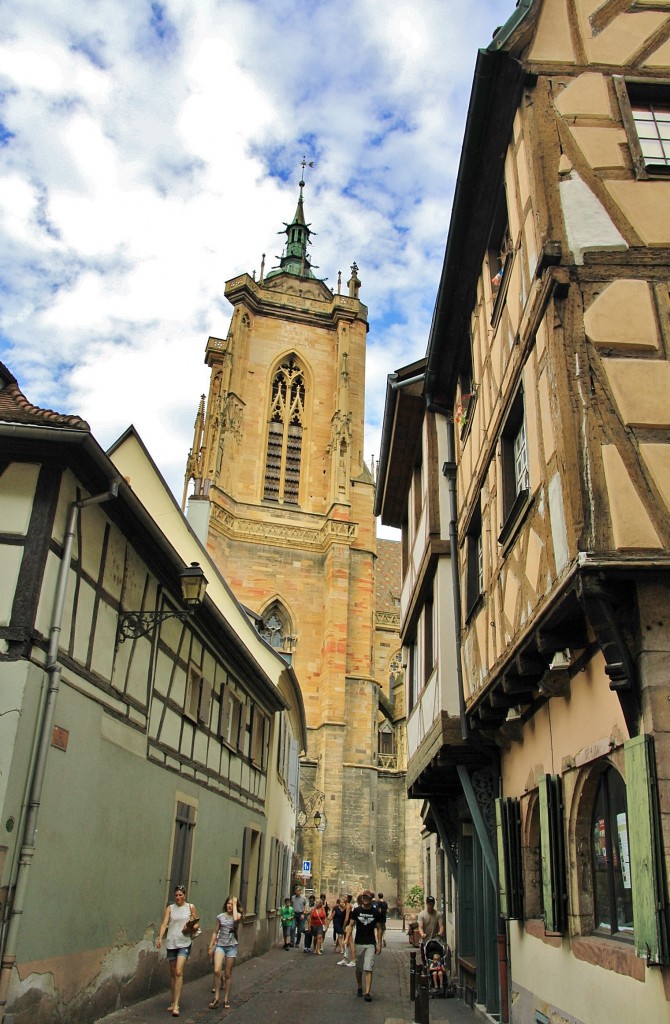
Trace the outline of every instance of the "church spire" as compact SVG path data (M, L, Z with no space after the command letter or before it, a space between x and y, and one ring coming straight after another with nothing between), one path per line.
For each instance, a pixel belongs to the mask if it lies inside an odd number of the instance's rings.
M305 219L303 200L303 190L305 186L304 171L306 166L312 167L314 162L306 162L304 156L301 165L303 173L299 182L299 197L294 217L291 223L284 222L284 231L278 233L287 235L287 241L284 252L280 260L280 265L269 272L266 276L266 280L284 273L300 277L315 278L312 269L308 253L308 245L310 245L310 237L313 233Z

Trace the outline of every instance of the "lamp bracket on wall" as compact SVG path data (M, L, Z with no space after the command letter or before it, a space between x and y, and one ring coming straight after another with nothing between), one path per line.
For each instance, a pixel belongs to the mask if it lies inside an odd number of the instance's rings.
M203 601L207 584L207 580L199 563L193 561L190 566L186 566L178 574L180 582L183 602L186 606L185 610L177 611L161 611L157 610L141 611L127 611L120 614L118 624L116 640L117 647L127 639L136 639L149 636L155 629L158 624L168 619L174 618L185 622L195 611Z
M136 639L150 635L158 624L170 618L175 618L185 622L193 613L193 609L188 611L168 612L150 611L146 612L134 611L125 613L120 616L117 634L117 643L121 644L127 639Z

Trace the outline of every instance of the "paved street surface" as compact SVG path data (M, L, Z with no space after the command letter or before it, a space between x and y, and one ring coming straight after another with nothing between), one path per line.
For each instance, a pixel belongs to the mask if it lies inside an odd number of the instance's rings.
M332 934L327 934L322 957L304 953L302 947L285 952L281 947L240 964L234 970L230 1009L207 1009L211 999L212 980L209 976L186 982L182 995L180 1021L184 1024L260 1024L321 1024L325 1021L360 1021L364 1024L409 1024L414 1021L414 1004L409 1001L409 971L411 947L405 934L398 927L387 929L387 946L377 959L373 976L372 1002L368 1003L356 996L356 977L354 969L336 965L339 958L333 952ZM169 1001L169 991L100 1019L96 1024L164 1024L173 1018L165 1011ZM475 1024L488 1019L472 1011L458 1000L437 998L429 1002L430 1022L442 1024Z

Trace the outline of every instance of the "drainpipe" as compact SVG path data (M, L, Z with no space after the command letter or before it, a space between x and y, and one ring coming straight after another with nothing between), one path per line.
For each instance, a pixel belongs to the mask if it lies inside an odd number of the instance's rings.
M0 976L0 1024L4 1020L10 980L16 961L16 950L28 885L29 871L34 857L37 835L37 821L40 807L47 760L50 745L62 667L58 661L58 654L68 577L77 522L80 509L118 497L118 482L114 481L105 493L71 503L64 541L49 634L49 643L45 669L48 681L47 693L41 715L36 742L36 752L26 785L28 807L24 827L11 911L1 953Z
M398 373L393 373L388 375L388 380L392 390L397 390L402 389L410 385L421 382L425 380L425 371L410 378L398 380Z

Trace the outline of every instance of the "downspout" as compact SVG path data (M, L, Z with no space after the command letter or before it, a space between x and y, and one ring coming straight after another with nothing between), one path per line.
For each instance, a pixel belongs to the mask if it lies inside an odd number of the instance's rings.
M4 1020L11 975L15 965L18 939L28 885L29 872L35 852L38 818L59 688L62 667L58 661L59 642L76 526L80 509L118 497L118 481L110 485L109 490L99 495L73 502L70 507L57 583L49 635L49 643L45 670L49 681L36 740L36 752L26 785L25 791L28 796L28 805L9 921L3 940L0 968L0 1023Z

